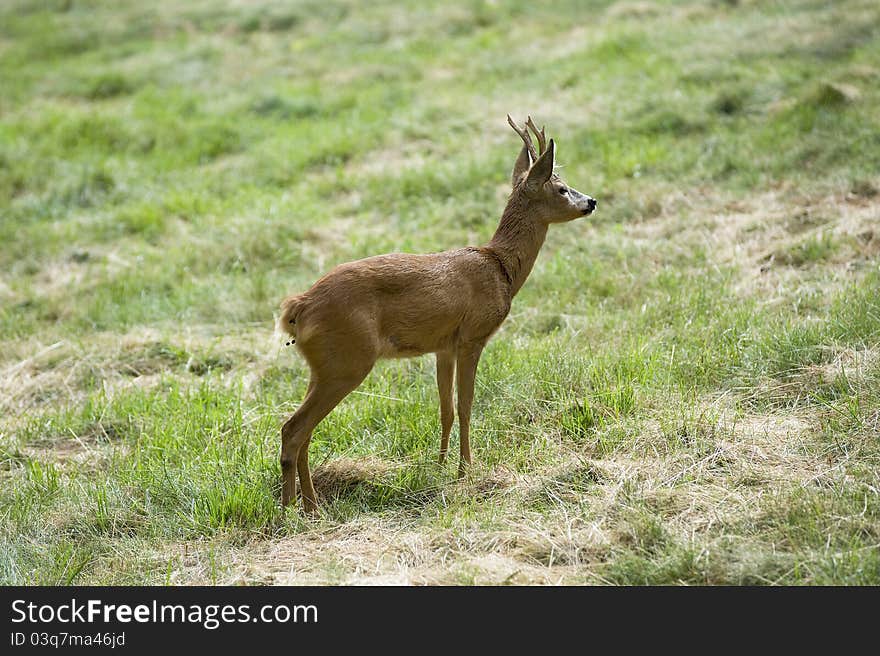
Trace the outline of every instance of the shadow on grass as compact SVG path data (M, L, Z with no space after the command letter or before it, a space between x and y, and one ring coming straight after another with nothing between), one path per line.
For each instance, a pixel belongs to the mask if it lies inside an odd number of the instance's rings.
M503 472L477 472L465 479L458 479L446 465L438 465L433 462L419 463L389 462L371 456L362 459L340 458L318 465L313 472L313 482L321 505L331 516L340 521L368 513L409 509L418 514L422 514L439 505L445 505L464 494L473 502L488 501L505 492L512 482Z
M349 517L364 513L409 507L422 507L429 504L438 497L444 484L439 468L424 466L409 466L405 463L389 462L376 457L352 458L343 457L328 461L317 466L312 473L313 483L319 498L319 503L333 515Z

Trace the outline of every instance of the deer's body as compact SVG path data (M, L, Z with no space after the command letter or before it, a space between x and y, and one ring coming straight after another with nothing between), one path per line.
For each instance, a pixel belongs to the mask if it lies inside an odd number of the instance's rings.
M460 437L460 475L470 462L469 425L476 367L484 346L506 317L513 299L530 272L544 240L549 223L569 220L593 212L595 201L566 187L553 173L554 143L545 151L543 131L537 131L529 119L528 125L539 138L541 154L533 148L527 131L516 128L525 142L513 174L514 189L493 239L485 247L469 247L423 255L397 253L366 258L337 266L304 293L284 299L278 326L293 337L312 372L305 401L282 429L282 505L288 505L295 493L294 466L299 474L304 507L310 511L317 506L308 466L308 445L313 428L349 393L361 383L379 358L409 357L435 352L441 412L440 463L445 460L454 414L452 399L453 378L457 378ZM558 196L569 194L564 203Z
M464 248L434 254L416 255L397 253L372 257L339 265L318 281L306 293L286 299L284 307L290 307L296 344L310 364L321 357L320 353L309 354L313 342L331 340L343 347L346 342L358 344L358 350L347 354L350 358L371 364L378 358L408 357L454 349L458 341L470 341L486 338L501 324L510 306L510 287L497 259L483 249ZM470 301L478 297L484 301L477 307Z

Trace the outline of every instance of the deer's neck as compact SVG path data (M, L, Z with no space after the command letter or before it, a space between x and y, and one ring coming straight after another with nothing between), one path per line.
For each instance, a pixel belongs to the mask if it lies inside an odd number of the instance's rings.
M525 204L519 199L511 199L505 209L498 227L493 237L487 245L487 249L491 250L498 258L504 267L511 281L511 296L515 296L524 283L531 271L538 254L544 242L547 231L547 225L527 218Z

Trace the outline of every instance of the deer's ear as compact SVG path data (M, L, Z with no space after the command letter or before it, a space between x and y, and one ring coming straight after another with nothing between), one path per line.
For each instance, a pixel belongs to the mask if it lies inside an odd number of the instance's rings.
M548 147L529 170L528 176L526 181L527 185L533 188L539 188L545 184L553 174L555 159L555 143L553 139L550 139Z
M513 168L511 181L512 186L516 186L516 184L524 172L528 171L533 164L528 147L524 145L520 152Z

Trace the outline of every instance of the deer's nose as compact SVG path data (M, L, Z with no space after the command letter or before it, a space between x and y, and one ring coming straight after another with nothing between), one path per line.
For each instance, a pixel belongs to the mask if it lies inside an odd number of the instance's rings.
M587 212L585 213L590 213L594 211L597 205L597 201L593 198L589 198L587 202Z

